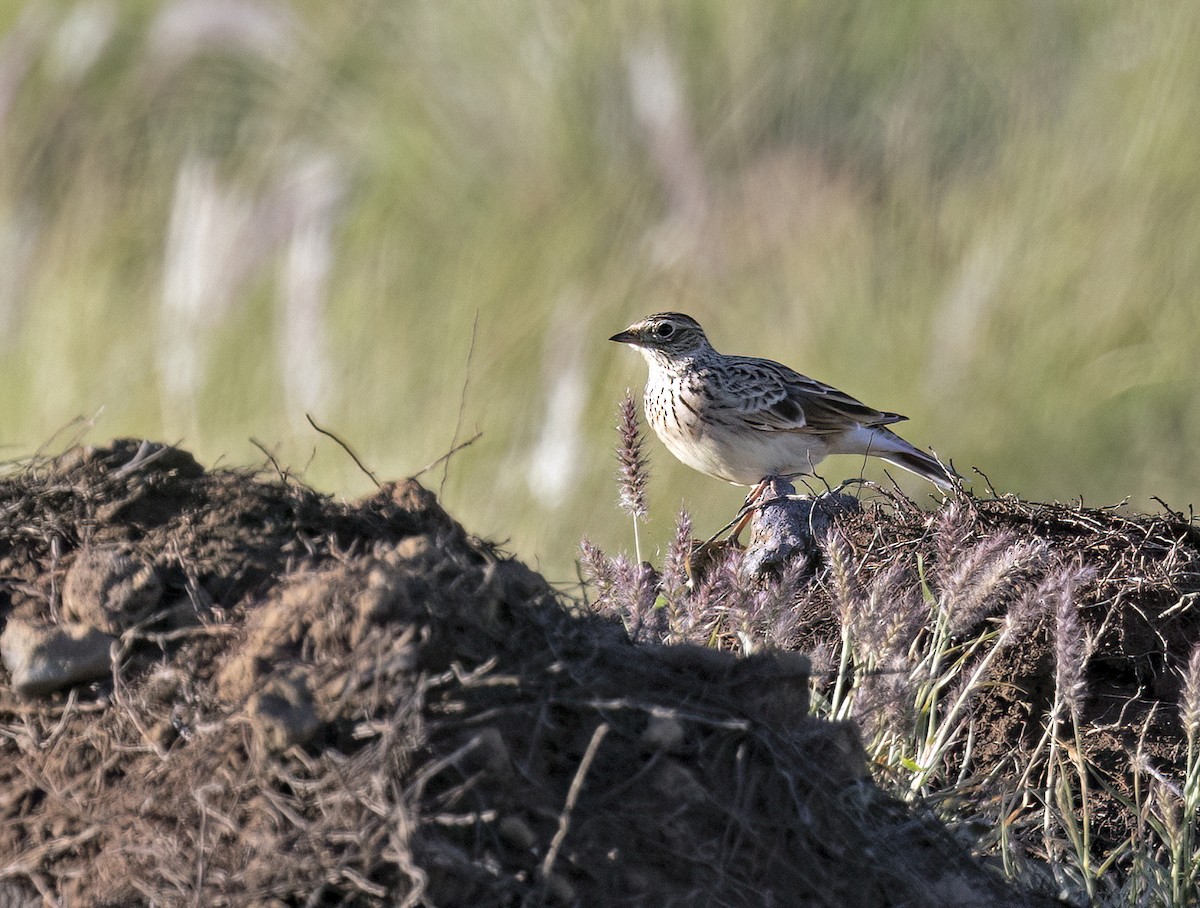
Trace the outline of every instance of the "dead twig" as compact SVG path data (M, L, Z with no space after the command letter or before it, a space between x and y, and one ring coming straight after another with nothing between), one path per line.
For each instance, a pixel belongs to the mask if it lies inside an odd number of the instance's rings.
M440 460L446 464L438 490L438 497L441 498L448 476L449 455L460 449L457 444L465 413L466 402L470 379L470 372L476 343L479 314L477 309L474 317L467 357L463 384L460 396L460 402L455 429L451 441L450 452ZM476 439L480 433L476 433Z
M555 835L540 867L539 874L543 881L548 879L570 826L571 816L579 797L584 780L598 750L600 744L610 729L608 723L600 723L595 729L570 785Z
M169 445L160 445L156 447L154 443L147 440L143 440L133 458L120 467L112 471L112 476L121 477L131 474L146 467L163 458L172 450L176 450L179 442Z
M470 446L484 434L480 431L465 441L460 443L412 475L410 478L417 479L425 473L433 469L460 451Z
M0 880L21 876L31 877L46 858L73 851L81 845L101 835L103 828L97 825L89 827L76 835L61 836L27 851L16 860L0 867Z
M272 453L259 441L251 436L250 442L261 451L278 474L280 481L286 483L290 477L288 472L281 467Z
M363 473L368 476L377 488L382 488L381 484L374 473L368 469L349 445L334 433L318 425L310 415L306 413L305 418L315 430L335 441L351 458Z

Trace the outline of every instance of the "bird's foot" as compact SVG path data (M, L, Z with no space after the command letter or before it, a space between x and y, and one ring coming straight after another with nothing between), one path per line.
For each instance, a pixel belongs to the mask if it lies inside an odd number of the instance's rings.
M755 485L747 496L742 506L734 517L700 546L701 549L713 546L718 539L727 532L730 532L729 541L741 547L740 535L752 518L756 510L767 502L761 501L763 494L778 482L784 483L786 488L794 490L789 481L790 477L782 475L770 475L763 478Z

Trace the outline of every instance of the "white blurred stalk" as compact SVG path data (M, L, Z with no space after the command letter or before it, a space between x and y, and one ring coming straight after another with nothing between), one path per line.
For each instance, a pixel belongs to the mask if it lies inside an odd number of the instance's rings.
M583 427L582 420L586 399L584 340L586 319L580 318L577 307L566 299L557 307L545 337L543 384L547 389L540 433L529 459L527 481L531 494L543 507L554 508L563 504L578 476Z
M343 194L343 177L335 161L327 155L311 154L301 158L293 167L284 192L290 201L291 223L281 264L279 306L280 329L278 333L279 359L289 417L295 425L301 424L306 413L323 410L331 395L331 375L325 314L329 276L333 262L332 240L336 213Z

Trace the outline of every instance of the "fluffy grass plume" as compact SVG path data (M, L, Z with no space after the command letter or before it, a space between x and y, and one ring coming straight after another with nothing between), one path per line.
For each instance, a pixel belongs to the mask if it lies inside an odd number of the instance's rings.
M1180 712L1181 721L1185 732L1192 746L1200 746L1200 643L1192 651L1185 673Z
M633 520L636 558L641 563L640 535L638 527L639 521L644 520L647 514L646 491L649 470L648 459L644 449L644 437L635 400L631 392L627 390L619 406L618 425L619 440L617 450L619 473L620 506Z

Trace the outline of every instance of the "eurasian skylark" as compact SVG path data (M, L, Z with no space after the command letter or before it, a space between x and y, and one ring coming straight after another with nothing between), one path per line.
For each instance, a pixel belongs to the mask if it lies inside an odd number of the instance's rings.
M907 419L899 414L876 410L840 391L768 359L721 354L712 347L699 323L683 313L661 313L645 318L609 339L637 347L650 368L643 401L646 417L660 439L679 460L705 474L739 485L755 486L768 477L808 474L828 454L873 455L949 489L951 473L934 458L909 444L885 426Z

